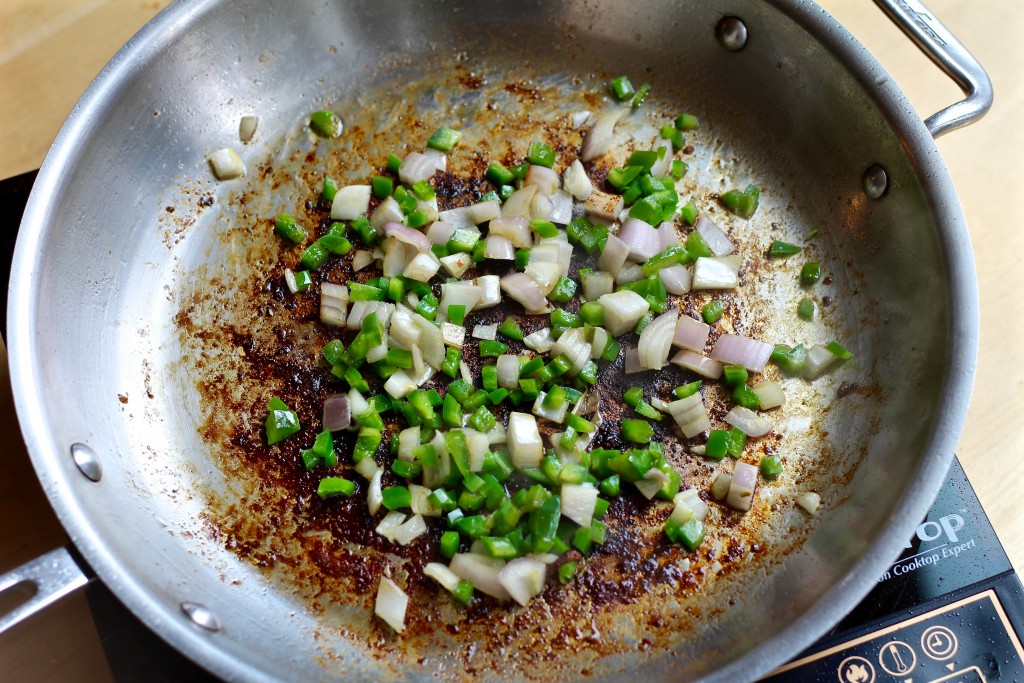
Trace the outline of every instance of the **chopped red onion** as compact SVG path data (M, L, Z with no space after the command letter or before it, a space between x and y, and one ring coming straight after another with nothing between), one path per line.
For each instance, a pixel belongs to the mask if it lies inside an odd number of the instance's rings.
M673 340L674 345L684 349L692 350L698 352L703 352L707 342L710 332L710 326L686 315L681 315L677 323Z
M399 168L399 179L403 183L410 186L421 180L427 180L431 178L437 170L437 159L419 152L412 152L403 159Z
M603 250L598 260L598 266L602 271L606 271L613 274L619 271L628 257L629 253L629 246L621 239L613 234L609 234Z
M535 194L538 189L534 186L526 186L513 192L501 207L501 214L505 217L530 217L530 209Z
M658 231L643 221L633 218L628 218L619 229L618 236L629 248L629 258L636 261L641 262L648 260L660 251L661 239Z
M756 340L732 334L724 334L718 338L711 352L711 358L727 364L740 365L753 372L762 372L774 349L772 345Z
M522 304L528 313L534 314L546 311L548 307L546 297L536 282L525 273L517 272L506 276L501 279L501 288L512 298Z
M532 244L532 237L528 219L521 217L506 217L504 216L490 221L488 231L488 236L501 236L509 239L514 246L518 248L529 248Z
M712 379L716 379L721 376L723 369L722 363L711 359L693 351L687 350L683 350L671 360L672 363L708 378Z
M551 197L552 210L548 220L561 225L567 224L572 220L573 196L569 193L563 190L556 190Z
M531 202L530 209L530 217L536 219L541 219L548 220L553 212L554 206L552 200L542 192L539 191L534 193L534 196Z
M672 222L667 221L660 224L657 230L659 234L661 242L660 249L663 251L673 246L678 246L681 244L679 236Z
M514 260L515 256L515 249L512 243L508 238L498 235L488 235L485 241L485 258L499 260Z
M659 277L665 286L667 292L672 294L681 295L688 293L691 289L692 277L690 270L685 266L678 264L659 270Z
M624 359L624 371L626 375L642 372L646 369L640 366L639 353L638 349L630 348L625 350Z
M383 229L386 235L395 237L397 239L413 246L419 251L430 251L432 244L431 240L425 234L400 223L394 222L389 222L384 224Z
M553 169L538 165L530 165L527 172L524 182L524 186L536 186L546 197L551 197L555 191L559 188L560 182L559 176Z
M731 506L739 510L746 511L750 509L757 482L757 467L751 464L743 462L737 462L729 486L726 502Z
M720 257L732 254L735 250L735 246L722 229L703 213L698 216L695 228L705 240L713 254Z
M667 362L680 313L675 309L671 309L660 315L645 327L640 335L638 349L640 366L646 369L661 369Z
M326 431L339 431L347 429L351 423L351 415L348 395L343 394L335 394L326 399L323 406L323 426Z
M370 223L376 228L382 228L387 222L402 222L404 215L397 201L392 197L386 197L370 215Z
M585 136L581 151L581 159L585 162L590 161L608 152L611 147L613 140L614 127L626 110L624 107L614 111L602 113L593 123Z
M744 432L748 437L758 437L763 436L771 431L774 427L771 421L744 407L740 406L735 406L724 416L724 420L728 423Z

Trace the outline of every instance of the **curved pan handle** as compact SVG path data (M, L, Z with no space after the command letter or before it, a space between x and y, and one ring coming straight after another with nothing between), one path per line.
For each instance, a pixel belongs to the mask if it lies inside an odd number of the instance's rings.
M62 547L47 553L10 571L0 577L0 594L24 585L33 589L32 596L8 612L0 615L0 633L4 632L25 619L35 614L65 596L86 585L89 579L67 548Z
M943 109L926 119L924 123L934 138L977 121L988 111L993 102L993 88L987 73L978 61L950 31L918 0L874 0L889 17L918 47L927 56L958 85L967 97Z

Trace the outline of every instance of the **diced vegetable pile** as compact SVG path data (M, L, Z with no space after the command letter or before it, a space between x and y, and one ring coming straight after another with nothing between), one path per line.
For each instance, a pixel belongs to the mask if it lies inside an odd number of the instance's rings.
M364 496L378 534L399 545L411 544L435 525L441 529L438 558L421 569L463 604L477 592L527 605L553 577L568 584L593 546L604 544L609 529L602 520L611 500L632 488L646 499L672 502L664 536L691 552L703 542L708 504L681 477L654 436L653 423L670 419L686 440L708 435L690 450L711 459L740 458L748 442L774 429L765 413L785 402L780 382L751 380L773 361L783 373L811 380L852 355L837 343L814 347L776 345L722 332L706 354L710 333L726 309L721 299L702 306L700 320L681 312L680 298L694 290L730 290L739 287L742 260L728 234L675 189L688 168L677 155L685 145L684 134L700 124L688 113L662 125L650 149L635 149L601 181L595 161L611 152L617 120L642 105L650 86L635 90L625 76L610 82L613 96L630 104L590 118L579 159L560 158L545 140L532 141L519 165L489 164L484 175L494 188L473 204L440 212L432 179L459 150L460 132L440 127L419 151L388 157L377 175L344 187L325 177L321 191L334 222L316 239L289 214L278 215L273 226L285 249L302 244L301 268L283 274L290 293L302 297L329 259L346 256L355 271L371 270L366 282L320 283L319 321L335 336L321 351L340 389L324 403L322 432L300 453L304 468L323 472L317 492L321 498ZM626 374L661 370L671 363L702 377L662 398L632 386L620 398L630 411L617 429L621 450L593 447L603 420L597 382L622 354ZM757 466L737 460L733 473L718 475L711 496L742 512L750 509L759 476L772 480L782 472L782 459L771 454ZM408 598L397 584L382 576L375 612L398 632L403 631ZM276 397L267 405L266 440L271 446L301 431L297 413ZM721 381L735 404L716 427L700 392L703 380ZM723 193L718 201L737 216L748 220L758 209L760 189L752 186ZM341 118L324 110L310 116L309 129L323 138L342 135ZM474 324L475 314L511 299L523 312L493 324ZM346 429L358 432L353 453L337 453L332 434ZM809 289L822 277L820 262L806 262L799 276ZM800 247L776 240L767 256L782 259L801 253ZM548 324L525 336L519 322L541 315ZM464 277L474 265L484 263L505 273ZM814 319L814 303L805 297L798 308L799 318ZM476 338L479 361L466 363L467 338ZM798 503L811 512L818 506L817 494L804 494ZM335 475L339 465L355 472L364 482ZM571 268L575 256L593 266Z

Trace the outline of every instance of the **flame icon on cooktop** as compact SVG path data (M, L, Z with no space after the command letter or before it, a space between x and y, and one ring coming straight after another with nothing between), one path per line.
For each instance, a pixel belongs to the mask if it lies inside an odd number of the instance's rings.
M854 656L846 659L840 664L838 671L839 679L841 683L874 683L875 679L875 670L871 663L867 660L861 657Z

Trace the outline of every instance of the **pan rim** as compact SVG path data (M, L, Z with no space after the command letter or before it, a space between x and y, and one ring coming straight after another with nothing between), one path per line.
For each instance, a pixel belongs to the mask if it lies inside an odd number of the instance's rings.
M770 4L819 43L860 83L906 148L918 152L910 159L935 217L935 226L949 276L950 314L948 371L924 457L916 472L917 489L900 501L891 520L844 579L829 589L827 595L790 626L704 680L713 681L748 680L780 664L811 643L866 595L929 508L947 473L967 412L977 358L979 326L977 281L966 222L952 182L936 145L904 93L863 45L822 8L807 0L771 0ZM195 3L174 3L160 13L121 49L87 89L58 134L42 166L25 210L12 264L8 314L10 372L18 418L32 462L46 494L71 539L103 581L134 614L178 650L217 675L230 679L269 680L266 674L216 644L216 640L179 617L171 605L155 601L138 577L125 568L84 513L60 459L62 450L46 429L46 405L36 377L34 284L40 241L51 218L63 170L76 164L78 143L88 135L88 124L96 112L104 109L130 75L180 29L214 8L220 0L203 0Z

